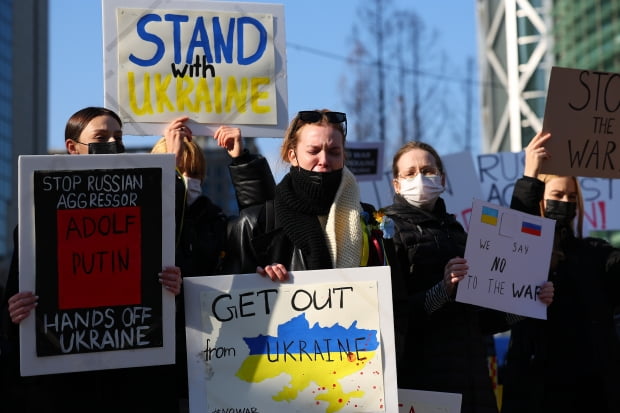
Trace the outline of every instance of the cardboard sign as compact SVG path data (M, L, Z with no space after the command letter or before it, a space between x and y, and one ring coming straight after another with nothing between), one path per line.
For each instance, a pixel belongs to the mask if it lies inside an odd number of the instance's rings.
M288 122L284 17L283 6L274 4L223 2L206 2L163 0L146 6L142 0L103 0L104 79L105 107L116 108L125 125L125 134L154 135L161 134L163 126L175 117L187 115L197 124L190 123L193 133L199 135L211 135L222 124L244 126L244 133L249 136L262 137L282 136Z
M345 149L346 155L346 165L356 177L357 181L373 181L380 180L382 176L384 149L384 142L348 142Z
M552 156L542 164L542 172L563 175L616 178L620 178L620 74L558 67L553 66L548 90L543 127L543 132L549 132L553 135L546 145Z
M538 293L542 284L547 280L554 236L555 221L545 218L524 213L479 200L474 200L465 253L469 268L468 274L458 285L456 301L485 307L534 318L546 319L546 306L538 300Z
M153 365L174 363L174 297L158 283L158 274L164 265L174 265L174 157L170 155L136 154L77 156L73 155L19 156L19 252L20 291L33 291L39 296L38 305L31 316L20 323L21 375L31 375Z
M461 405L462 395L457 393L449 393L428 391L404 389L398 389L399 399L399 413L460 413L461 409Z
M187 278L184 282L189 382L190 411L299 412L382 412L397 413L398 409L390 278L389 266L295 272L289 282L277 283L255 274Z

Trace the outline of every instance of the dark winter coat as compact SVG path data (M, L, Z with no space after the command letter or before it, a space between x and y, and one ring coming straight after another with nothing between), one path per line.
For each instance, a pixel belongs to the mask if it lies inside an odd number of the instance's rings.
M385 213L394 220L397 227L393 242L401 269L400 274L392 270L393 285L401 285L404 295L395 290L395 327L397 340L405 340L398 345L402 349L397 358L398 381L399 387L462 394L462 412L498 412L487 365L485 335L506 329L505 314L498 312L456 302L452 299L429 315L424 306L428 291L443 280L445 264L453 257L463 257L467 237L465 231L452 214L447 214L444 200L439 197L433 210L427 211L411 205L401 196L396 194L392 205L384 209Z
M256 272L257 265L263 267L276 262L282 264L290 271L300 271L308 269L302 252L285 234L277 219L277 214L272 201L268 201L263 204L244 209L236 220L230 223L228 230L228 252L225 266L227 273L235 273L239 274ZM370 254L369 265L383 265L383 252L370 248ZM375 210L371 205L362 203L362 207L367 213L368 217L372 217Z
M185 186L182 177L177 176L176 201L177 220L176 231L175 265L180 268L183 277L203 276L225 274L223 264L227 251L226 232L229 219L220 208L204 195L199 197L190 205L186 205ZM239 157L234 159L229 168L231 178L235 183L238 206L240 210L262 202L273 197L275 182L267 161L264 157L250 154L246 151ZM179 294L176 298L176 351L177 387L182 398L188 398L184 294Z
M620 344L616 335L613 316L614 310L620 303L620 250L597 238L570 238L565 243L563 249L565 258L550 273L549 278L554 284L554 299L547 311L547 320L526 319L513 327L503 376L504 388L503 412L609 412L620 412ZM516 182L510 207L531 213L537 213L544 191L544 183L536 179L525 177Z

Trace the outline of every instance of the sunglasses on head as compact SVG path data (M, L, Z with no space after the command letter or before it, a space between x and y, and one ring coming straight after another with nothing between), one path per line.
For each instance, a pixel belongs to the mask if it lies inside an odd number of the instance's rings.
M342 112L336 112L306 111L300 111L297 115L297 119L310 123L315 123L320 121L324 116L328 122L335 124L342 124L344 136L346 136L347 129L347 125L346 114Z

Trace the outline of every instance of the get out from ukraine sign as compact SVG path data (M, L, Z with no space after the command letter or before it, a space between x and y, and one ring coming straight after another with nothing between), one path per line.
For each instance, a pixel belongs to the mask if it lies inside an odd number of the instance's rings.
M245 133L255 136L278 136L287 125L283 9L281 5L223 2L160 1L154 9L143 1L129 0L103 0L104 28L105 97L106 107L117 108L126 127L126 134L160 134L161 124L185 114L199 125L191 128L196 134L211 134L219 124L243 125ZM253 125L255 129L251 131L244 125ZM209 129L208 124L214 124L213 130Z

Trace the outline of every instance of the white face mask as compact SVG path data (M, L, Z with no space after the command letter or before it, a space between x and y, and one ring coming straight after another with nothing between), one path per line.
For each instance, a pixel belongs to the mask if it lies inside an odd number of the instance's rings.
M442 175L425 176L420 173L413 178L409 179L399 178L400 190L400 194L412 205L422 208L432 208L440 194L445 190L444 186L442 184Z
M189 177L184 175L183 178L185 182L187 191L186 192L186 199L188 206L194 203L196 199L202 195L202 191L201 182L199 179Z

